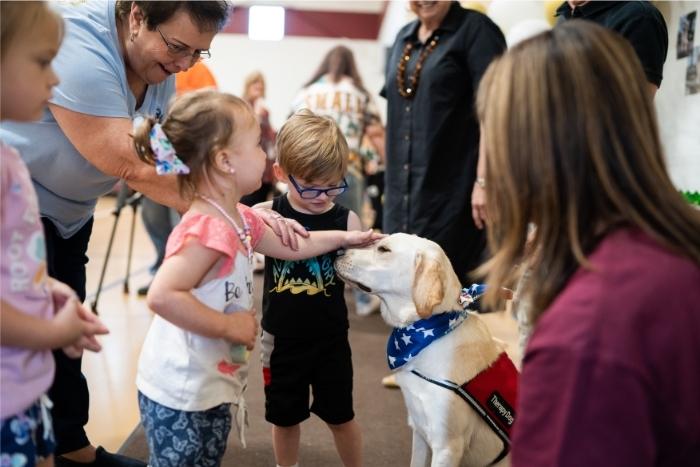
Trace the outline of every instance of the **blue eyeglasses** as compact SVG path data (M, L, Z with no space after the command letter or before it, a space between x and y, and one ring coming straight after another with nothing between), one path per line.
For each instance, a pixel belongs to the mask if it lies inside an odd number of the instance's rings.
M306 199L313 199L318 197L324 193L330 197L339 195L346 191L348 187L347 180L343 178L342 184L338 186L324 189L316 188L302 188L296 181L293 176L289 175L289 179L296 190L299 194L301 198Z

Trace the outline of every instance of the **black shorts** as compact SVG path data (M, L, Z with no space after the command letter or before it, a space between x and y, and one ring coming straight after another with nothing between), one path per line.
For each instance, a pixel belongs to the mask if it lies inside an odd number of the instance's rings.
M296 425L307 419L311 411L328 424L341 424L351 421L354 417L352 393L353 383L353 372L350 347L347 333L310 339L293 339L279 338L263 331L261 348L266 400L265 420L275 425L284 427ZM314 401L309 406L310 398L309 387Z

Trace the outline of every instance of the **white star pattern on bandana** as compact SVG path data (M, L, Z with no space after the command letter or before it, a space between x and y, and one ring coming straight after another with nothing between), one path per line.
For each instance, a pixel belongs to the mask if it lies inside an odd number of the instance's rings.
M478 300L485 290L485 285L474 284L468 289L463 289L458 303L463 304L464 310L452 311L434 315L429 318L417 321L403 328L394 328L388 340L387 347L387 358L390 369L395 370L414 358L428 345L433 341L452 331L468 317L468 309L478 309Z
M453 311L432 316L430 318L418 321L412 325L402 328L394 328L387 345L387 356L389 367L395 369L401 366L417 356L421 350L433 341L452 331L457 326L468 316L466 311Z

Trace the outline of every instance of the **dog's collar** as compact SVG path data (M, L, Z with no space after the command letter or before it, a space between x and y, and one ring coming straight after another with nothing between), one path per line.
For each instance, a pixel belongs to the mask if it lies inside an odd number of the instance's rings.
M469 287L462 289L457 302L462 306L464 310L474 311L478 312L481 311L481 298L485 292L487 287L485 284L478 284L474 283Z
M393 370L402 366L414 358L426 347L434 341L449 333L461 324L468 317L468 312L464 310L457 310L434 315L429 318L417 321L407 327L399 328L394 328L388 339L387 348L387 359L389 367Z

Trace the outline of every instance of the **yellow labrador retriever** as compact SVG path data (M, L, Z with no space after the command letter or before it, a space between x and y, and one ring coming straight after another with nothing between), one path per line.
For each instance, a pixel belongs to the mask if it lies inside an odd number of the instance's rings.
M442 249L434 242L413 235L395 234L386 237L368 248L349 250L335 262L337 272L349 284L376 295L381 299L381 314L384 320L395 329L388 343L388 360L391 367L395 367L396 380L402 391L413 431L411 467L510 465L506 455L509 442L506 433L515 416L512 406L498 397L498 390L486 393L487 403L501 415L491 417L480 415L478 407L472 407L467 400L472 394L465 392L461 385L496 365L505 355L503 347L493 339L485 324L474 314L465 315L459 302L461 285ZM393 347L402 348L407 341L421 340L423 335L433 336L433 319L440 319L443 313L446 333L419 350L414 349L392 358ZM494 422L499 416L508 427ZM407 360L401 364L397 359Z

